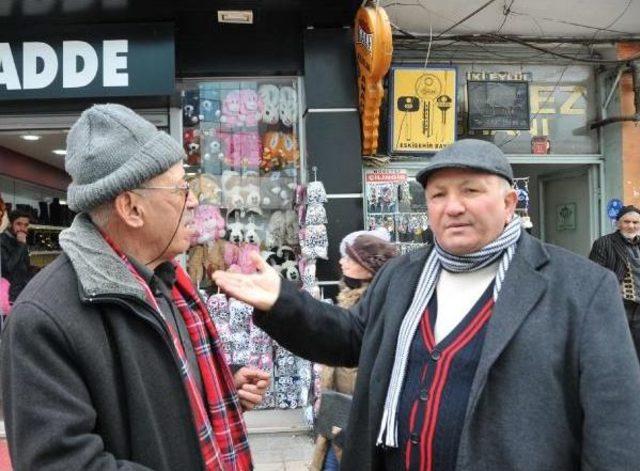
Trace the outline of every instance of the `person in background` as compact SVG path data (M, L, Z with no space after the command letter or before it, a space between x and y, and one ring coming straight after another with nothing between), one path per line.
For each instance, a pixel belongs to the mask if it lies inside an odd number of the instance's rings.
M464 138L436 153L416 178L424 187L434 244L390 260L376 275L361 300L349 310L320 302L282 278L258 256L259 272L251 275L215 272L212 279L227 293L255 306L254 323L292 353L320 363L359 368L345 439L341 469L347 471L386 470L455 471L639 470L640 447L629 446L629 439L640 434L640 371L614 274L587 259L527 235L515 213L517 198L513 185L513 169L499 147L487 141Z
M30 262L27 244L27 238L30 222L30 218L28 214L20 210L14 210L9 215L9 225L0 236L0 246L1 252L0 265L1 275L10 283L9 290L9 300L13 303L29 281L31 277L30 268Z
M340 244L340 265L343 277L337 299L337 305L348 310L357 303L366 291L371 281L380 268L390 259L396 255L396 248L390 241L390 234L385 228L379 228L372 231L359 231L353 232L344 237ZM333 390L348 395L353 395L356 380L357 368L334 367L323 365L321 375L321 391ZM316 444L310 470L315 471L339 471L339 457L342 451L337 443L319 435L316 439Z
M1 233L8 227L9 223L7 206L1 196L0 197L0 233Z
M617 231L601 237L594 241L589 257L593 261L610 270L615 274L620 285L620 289L627 318L637 354L640 360L640 209L632 205L622 207L616 218Z
M193 213L198 203L185 180L184 151L179 143L125 106L114 104L96 105L84 111L68 133L65 167L72 180L67 192L68 207L79 214L59 238L63 253L33 278L14 304L0 343L0 375L6 434L14 470L159 470L250 471L253 466L242 412L259 402L268 385L269 374L244 367L233 374L225 360L215 326L189 277L174 258L188 249L194 232Z

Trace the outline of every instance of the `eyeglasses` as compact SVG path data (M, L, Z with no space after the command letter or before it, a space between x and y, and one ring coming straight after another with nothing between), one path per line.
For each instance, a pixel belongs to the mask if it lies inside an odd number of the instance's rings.
M143 190L168 190L175 194L176 193L183 193L187 198L191 189L189 182L185 182L181 185L169 186L143 186L138 189Z

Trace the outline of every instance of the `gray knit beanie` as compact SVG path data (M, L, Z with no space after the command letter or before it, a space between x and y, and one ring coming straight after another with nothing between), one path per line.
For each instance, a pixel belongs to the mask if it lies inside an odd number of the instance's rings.
M185 153L178 142L127 107L116 104L95 105L84 111L68 133L65 167L72 180L67 191L67 203L70 209L77 212L87 212L103 203L113 199L122 192L137 188L144 182L164 172L185 158Z

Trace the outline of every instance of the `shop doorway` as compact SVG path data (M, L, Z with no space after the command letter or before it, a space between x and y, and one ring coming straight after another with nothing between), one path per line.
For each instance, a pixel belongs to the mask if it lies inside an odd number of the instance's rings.
M528 178L529 200L529 215L533 224L530 233L544 241L564 248L580 255L587 256L593 242L600 234L600 198L601 190L599 164L555 164L542 163L538 164L513 164L515 177Z
M541 194L543 203L543 228L545 241L565 248L579 254L587 256L592 245L591 228L592 223L591 216L593 205L590 189L589 171L588 167L577 170L544 177L541 182L542 188Z

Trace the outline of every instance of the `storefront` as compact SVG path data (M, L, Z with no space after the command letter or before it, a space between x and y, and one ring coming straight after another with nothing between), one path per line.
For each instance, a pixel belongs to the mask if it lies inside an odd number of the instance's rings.
M593 240L609 229L606 207L607 201L617 195L607 193L605 167L620 156L603 152L599 133L588 128L599 114L598 79L593 65L561 65L540 63L492 64L487 60L474 63L462 60L457 63L454 55L448 64L431 64L427 67L395 58L389 75L388 98L384 112L382 152L390 154L390 163L383 169L365 168L363 176L365 222L369 228L383 225L391 231L401 250L411 250L423 242L428 222L423 215L423 195L413 176L435 152L455 139L472 138L485 139L498 145L507 155L514 168L519 199L517 213L527 218L525 226L537 237L586 256Z
M294 7L271 4L253 10L252 24L229 24L216 21L217 8L207 5L184 9L150 2L146 11L137 7L111 15L109 24L88 24L87 17L97 6L87 1L87 9L75 17L69 13L60 24L46 25L46 15L29 18L13 11L22 21L34 20L41 23L30 29L8 28L2 35L0 90L3 109L0 119L0 192L6 203L29 211L33 217L29 246L32 265L44 266L58 255L57 234L72 221L73 214L66 208L64 198L68 178L64 172L65 134L84 108L95 102L114 102L126 104L183 143L188 157L184 167L201 203L198 216L203 231L184 262L204 295L221 300L206 276L214 269L252 270L246 263L246 251L258 250L287 277L319 296L314 259L326 256L327 231L322 213L314 223L304 215L306 181L332 178L323 163L311 179L309 175L315 159L321 159L328 146L305 142L305 131L310 128L319 86L331 87L334 98L351 100L349 108L355 106L351 34L349 28L356 5L337 5ZM311 365L285 351L250 325L250 310L228 299L223 313L212 300L212 315L224 316L220 321L229 361L263 368L273 372L273 388L267 397L263 408L292 409L298 412L291 425L303 428L302 407L308 405L312 379ZM356 114L350 117L350 169L357 184L360 173ZM300 235L300 226L314 226L304 230L319 236L323 243L305 244ZM260 419L261 426L271 430L287 424ZM328 75L313 68L326 68L327 58L335 62ZM361 227L359 218L341 230ZM331 84L322 82L336 75L341 78ZM322 197L316 203L320 205L327 201Z

